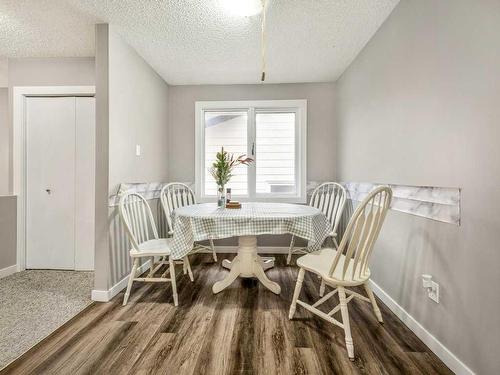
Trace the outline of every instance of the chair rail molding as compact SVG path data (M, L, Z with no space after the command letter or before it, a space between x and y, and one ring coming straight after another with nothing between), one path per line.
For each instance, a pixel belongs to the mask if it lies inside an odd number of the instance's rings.
M352 201L361 201L372 190L376 187L382 185L389 185L393 191L393 197L390 209L409 214L460 226L460 209L461 189L450 187L416 186L392 184L386 184L366 182L345 182L343 183L348 193L348 198Z
M121 183L116 193L111 195L108 203L109 207L113 207L117 206L121 195L127 192L137 193L140 194L147 200L159 199L161 191L164 186L168 184L167 182L143 182L139 183ZM181 182L191 188L195 185L191 182Z
M160 196L161 189L169 182L139 182L137 183L121 183L116 193L111 195L108 203L109 207L113 207L118 205L119 197L124 193L128 191L135 192L140 194L144 196L147 200L158 199ZM322 183L315 181L308 181L306 187L307 195L308 199L316 187ZM186 185L193 190L195 186L195 181L176 181Z

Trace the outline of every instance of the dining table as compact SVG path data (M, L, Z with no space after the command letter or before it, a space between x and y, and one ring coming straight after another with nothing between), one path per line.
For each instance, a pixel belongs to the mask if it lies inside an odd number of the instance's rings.
M263 285L276 294L281 292L281 286L267 277L265 270L274 267L274 258L258 256L257 236L267 234L277 235L288 234L307 240L306 251L319 250L329 232L330 225L325 215L318 209L307 205L284 203L256 202L243 202L240 209L218 207L216 203L205 203L189 205L175 209L172 215L174 230L171 255L174 259L181 259L189 254L192 250L195 242L206 240L214 240L233 237L238 237L238 247L237 254L232 261L226 259L222 262L222 266L229 269L229 273L221 280L216 282L212 287L213 293L218 293L226 288L239 277L250 278L257 278Z

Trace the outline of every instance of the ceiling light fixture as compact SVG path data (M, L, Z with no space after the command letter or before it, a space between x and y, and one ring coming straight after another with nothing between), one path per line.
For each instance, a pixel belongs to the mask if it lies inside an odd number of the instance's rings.
M267 0L261 0L262 2L262 8L261 29L261 60L262 58L261 80L262 84L265 80L266 70L266 35L265 31L266 21L266 6Z
M234 16L248 17L258 15L262 10L262 5L261 0L223 0L222 3L224 7L228 13Z

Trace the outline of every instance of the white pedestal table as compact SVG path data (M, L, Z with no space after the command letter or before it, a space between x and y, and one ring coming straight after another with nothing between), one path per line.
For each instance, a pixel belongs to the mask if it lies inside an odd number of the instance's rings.
M221 264L230 270L226 277L213 285L213 292L218 293L227 287L238 277L255 277L265 286L274 293L279 294L281 289L277 283L269 279L264 271L274 266L274 259L258 256L257 236L265 234L284 234L288 233L308 240L308 248L312 251L319 249L329 230L329 223L324 214L316 208L304 205L281 203L265 203L249 202L242 204L242 209L236 209L218 208L214 203L197 204L176 209L174 213L174 233L172 255L174 259L180 259L189 253L194 242L209 239L217 239L233 237L238 237L238 253L232 261L224 260Z

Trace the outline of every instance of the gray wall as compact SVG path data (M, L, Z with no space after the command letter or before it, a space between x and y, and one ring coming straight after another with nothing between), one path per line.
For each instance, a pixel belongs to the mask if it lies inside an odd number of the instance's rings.
M0 57L0 87L8 87L8 59L5 57Z
M9 159L10 145L9 141L10 137L9 114L8 107L8 89L0 87L0 195L5 195L9 193Z
M99 142L100 151L97 156L98 164L108 160L108 167L97 166L99 178L96 184L96 204L100 206L107 197L116 192L121 182L167 181L167 162L168 158L167 131L168 114L167 110L168 96L168 87L164 80L114 31L112 26L98 24L97 29L96 57L97 65L97 105L105 104L98 111L97 118L98 136L103 137ZM104 213L101 206L96 214L101 216L97 222L96 271L95 288L99 290L107 290L130 272L129 245L115 208L110 208L106 218L102 217ZM135 145L140 143L142 154L139 158L135 154ZM107 183L108 189L105 198L103 188ZM108 241L103 237L109 231Z
M167 123L168 87L166 83L137 53L133 48L129 46L115 33L111 26L109 42L109 100L110 114L109 131L110 139L109 160L110 166L109 175L110 189L114 192L120 182L142 182L167 181ZM135 153L136 144L141 145L141 156L137 157Z
M16 201L16 196L0 196L0 270L16 264L16 240L17 232L16 228L17 224Z
M170 86L169 95L169 106L170 110L169 119L169 181L194 181L195 175L195 102L207 100L256 100L279 99L308 99L307 134L308 138L307 159L307 181L323 181L335 179L335 104L335 86L331 83L313 83L304 84L210 85L188 86Z
M500 280L499 264L500 192L500 125L500 50L497 45L500 32L500 5L498 1L434 0L402 0L382 27L337 83L337 125L338 173L341 180L462 187L462 225L458 226L436 222L397 212L390 212L375 250L372 269L373 279L395 300L432 334L477 374L497 374L500 367L498 351L500 346L500 294L497 290ZM427 298L421 284L421 273L432 274L441 287L441 303L437 304Z
M86 57L84 58L27 58L9 59L8 64L9 86L41 86L45 85L50 86L81 85L94 85L95 80L94 61L94 57Z
M9 190L11 193L13 184L12 179L12 110L12 86L80 86L95 85L94 59L92 56L87 58L30 58L8 59L8 66L9 106L10 111L9 120ZM0 165L2 160L0 158Z
M96 47L95 66L96 96L96 119L95 158L96 162L95 169L95 228L94 285L95 289L107 290L111 284L110 266L109 235L108 215L109 215L108 203L109 189L109 26L106 24L97 24L95 29Z

